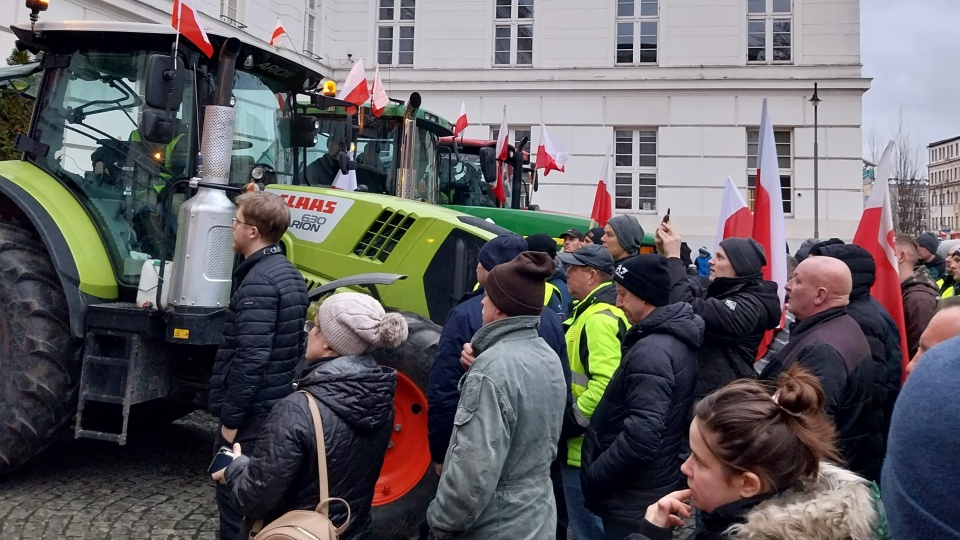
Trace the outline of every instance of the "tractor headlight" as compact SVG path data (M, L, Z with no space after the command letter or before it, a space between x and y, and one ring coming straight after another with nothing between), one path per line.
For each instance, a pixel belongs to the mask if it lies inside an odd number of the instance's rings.
M252 180L256 181L260 181L264 179L266 175L267 171L265 165L256 165L251 171L250 176Z

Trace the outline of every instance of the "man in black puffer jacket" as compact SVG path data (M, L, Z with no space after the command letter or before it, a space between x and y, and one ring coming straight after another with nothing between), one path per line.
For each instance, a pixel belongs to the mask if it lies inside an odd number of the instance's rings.
M633 327L628 330L623 343L623 357L593 415L584 440L581 457L581 484L587 508L602 519L606 538L622 539L636 530L643 520L647 507L682 485L680 450L682 439L687 431L697 377L696 354L703 338L704 324L687 303L670 303L670 278L665 257L651 254L628 258L615 269L614 279L618 291L617 306L623 310Z
M234 273L235 291L231 299L223 330L223 342L216 356L210 383L210 412L219 418L220 425L215 448L237 442L252 449L260 435L260 427L273 406L290 393L297 364L303 352L304 336L302 331L308 301L304 279L291 262L286 259L277 243L288 227L291 215L284 201L274 194L260 192L240 195L237 199L238 208L233 225L233 249L245 257ZM229 504L227 491L219 485L216 498L220 514L220 531L222 540L239 539L242 515Z
M671 302L686 302L705 322L704 342L698 356L698 379L696 394L697 400L739 378L757 378L754 366L761 341L765 332L776 327L781 319L781 307L776 283L763 279L761 271L767 260L762 246L751 238L729 238L722 241L710 263L709 283L705 289L696 277L689 279L680 257L680 237L669 223L663 223L656 231L658 249L667 256L672 279Z
M856 321L846 312L853 281L848 267L838 260L830 257L809 257L797 266L794 277L787 285L789 308L799 321L791 327L790 340L764 369L760 376L763 380L774 381L794 363L808 369L818 377L825 395L825 410L837 428L837 447L853 472L861 475L869 473L874 464L877 441L882 441L882 410L873 405L874 365L866 338Z
M810 256L827 256L841 260L850 270L852 277L852 290L847 312L860 326L870 346L874 367L874 383L872 393L873 407L884 412L880 427L884 437L874 441L874 448L869 451L875 461L863 475L870 480L878 480L885 452L887 430L894 403L899 392L902 369L902 358L898 328L889 313L870 293L876 277L876 266L872 255L862 247L850 244L844 244L842 240L834 238L813 246Z

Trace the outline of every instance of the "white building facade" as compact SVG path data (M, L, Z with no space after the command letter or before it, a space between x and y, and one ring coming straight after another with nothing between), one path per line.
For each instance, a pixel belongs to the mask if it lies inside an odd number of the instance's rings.
M960 136L932 143L928 147L928 178L929 184L928 191L930 203L929 214L930 229L942 231L945 236L951 238L960 237L960 222Z
M377 62L390 97L406 100L412 90L422 93L424 107L454 121L463 100L471 123L466 137L493 138L506 106L512 141L529 134L534 148L538 145L541 122L572 155L564 172L542 177L533 201L544 209L588 215L608 148L615 155L616 213L634 213L647 231L652 230L669 207L673 221L691 244L712 246L724 180L729 174L751 204L761 100L768 98L780 162L788 238L793 249L814 231L814 109L809 102L814 82L819 82L819 215L821 235L851 239L863 208L861 148L862 96L870 84L860 71L860 0L438 0L192 0L208 27L231 23L257 39L267 41L279 16L289 34L282 47L294 48L321 72L341 83L355 60L363 57L370 77ZM167 0L53 0L44 20L109 19L169 23L172 3ZM29 15L20 0L0 0L13 22L25 22Z

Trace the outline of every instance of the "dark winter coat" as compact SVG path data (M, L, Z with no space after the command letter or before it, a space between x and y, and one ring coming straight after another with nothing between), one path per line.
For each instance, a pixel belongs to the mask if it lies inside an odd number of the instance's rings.
M776 283L762 279L761 275L739 278L717 278L703 289L703 281L698 278L688 279L685 269L679 259L669 258L668 265L672 277L671 302L685 302L691 305L694 312L703 319L705 326L704 340L698 356L698 379L695 395L700 398L740 378L757 378L753 367L764 332L777 327L781 318L781 308Z
M558 267L555 273L547 282L556 287L559 292L559 299L555 293L551 298L547 307L551 308L560 315L561 322L569 318L572 312L572 308L573 300L569 292L566 275L562 266L558 262Z
M901 293L904 309L906 332L910 359L918 352L920 335L925 330L936 311L939 294L937 287L926 270L921 268L915 270L913 274L901 283Z
M830 309L796 323L791 328L790 341L761 373L761 378L773 382L794 362L812 371L818 378L826 397L825 408L837 428L838 434L837 446L853 472L871 479L877 478L877 456L883 456L883 410L874 405L873 394L875 381L874 368L869 345L856 321L847 314L846 308L841 307Z
M681 442L688 428L697 377L696 355L703 339L704 323L688 304L677 303L658 308L628 331L623 343L623 357L592 417L583 445L581 481L587 508L604 519L631 525L642 522L647 507L682 484L680 452Z
M350 526L340 538L344 540L370 538L372 524L370 509L378 477L392 432L394 411L393 402L397 378L395 369L377 366L372 356L345 356L320 360L309 366L294 385L299 390L306 390L317 400L322 420L326 453L329 496L347 500L352 515ZM263 428L263 434L255 449L231 463L226 474L233 503L246 517L249 525L262 518L268 523L291 510L314 510L319 503L319 482L315 429L306 396L298 392L284 398L271 412ZM331 520L338 526L346 520L346 508L335 502L330 509Z
M869 344L874 365L873 407L884 412L880 419L884 441L867 476L871 479L878 478L884 454L886 433L895 400L899 392L902 370L902 352L900 346L899 330L889 313L870 293L875 280L876 266L872 255L861 246L839 243L830 245L816 245L811 251L811 255L829 256L841 260L850 269L852 278L852 290L847 312L859 325Z
M255 253L242 262L234 273L235 291L231 298L223 329L223 342L216 355L210 385L210 410L226 428L237 429L250 417L265 416L275 404L290 393L290 384L294 379L296 367L304 349L304 335L302 331L308 302L304 278L277 246L270 246Z
M468 296L450 312L441 334L432 366L430 371L428 393L428 438L433 461L439 463L443 462L454 426L454 418L460 398L459 383L464 373L460 360L463 345L470 342L475 334L482 326L482 299L484 295L482 288ZM569 391L570 381L570 370L564 333L557 314L545 308L540 316L539 334L560 357ZM568 408L572 402L572 394L568 392Z
M920 263L923 267L927 268L932 279L936 281L942 278L946 275L946 260L938 254L935 253L933 258L929 261Z

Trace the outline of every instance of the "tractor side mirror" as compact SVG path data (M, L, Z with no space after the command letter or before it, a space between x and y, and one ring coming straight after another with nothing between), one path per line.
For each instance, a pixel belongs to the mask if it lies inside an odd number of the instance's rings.
M479 148L479 159L482 173L486 181L491 184L497 182L497 169L498 165L494 148L486 147Z
M279 121L280 143L283 148L311 148L315 147L318 141L318 135L320 128L320 122L316 117L307 115L299 115L292 119L288 118L281 118Z
M357 166L356 162L351 158L348 152L344 151L339 153L338 159L340 172L344 175L348 175L350 170L355 170Z
M180 108L183 99L185 72L182 62L177 62L175 67L173 58L166 55L155 54L149 56L147 60L143 86L144 96L144 104L138 128L142 139L153 143L166 144L174 139L176 128L176 120L174 112Z

